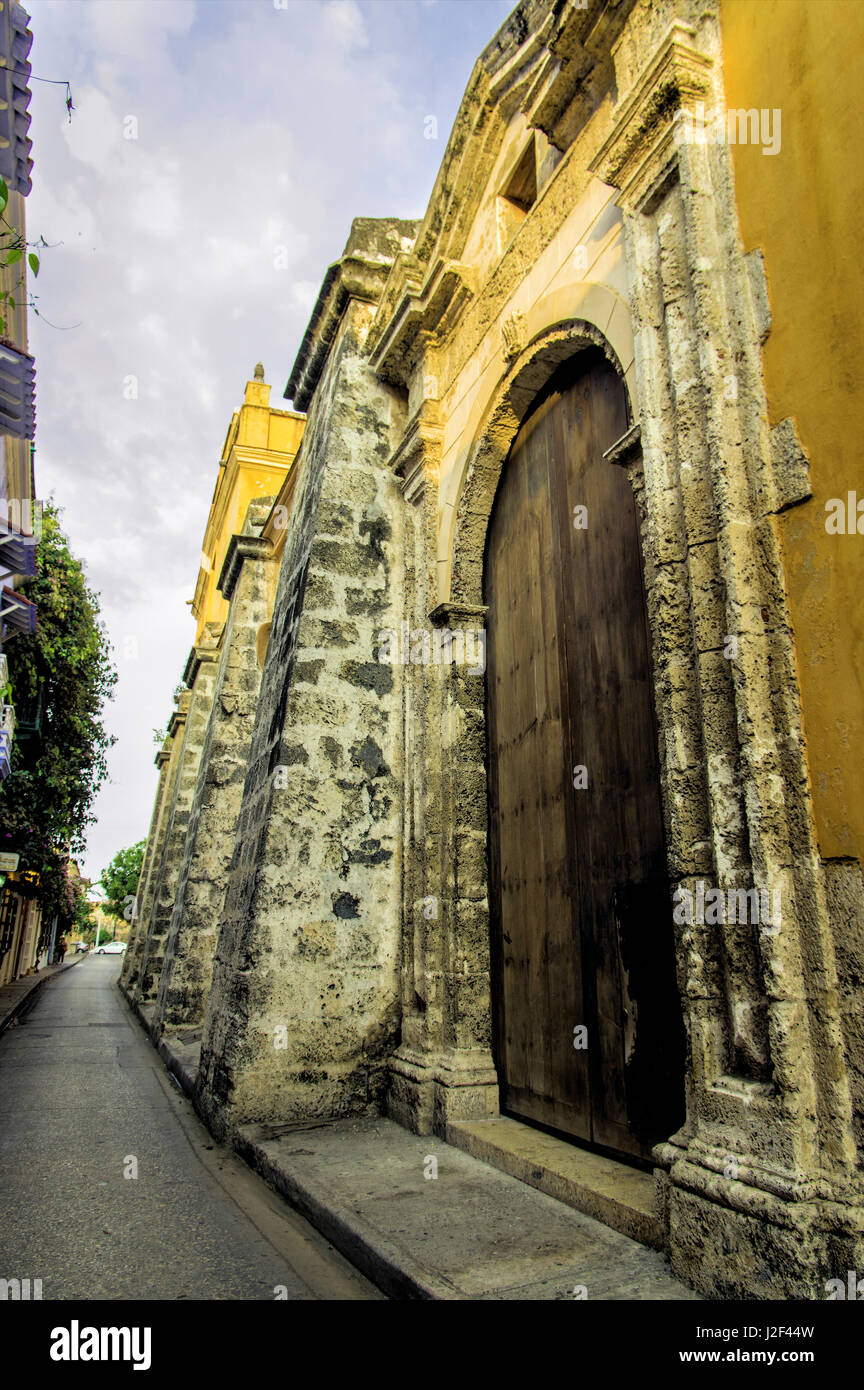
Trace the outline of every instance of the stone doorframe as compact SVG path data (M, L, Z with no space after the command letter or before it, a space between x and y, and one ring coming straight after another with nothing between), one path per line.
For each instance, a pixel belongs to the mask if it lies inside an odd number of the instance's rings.
M466 664L405 666L403 727L405 766L403 901L403 1041L390 1064L389 1114L415 1131L445 1134L448 1121L499 1114L499 1079L493 1056L488 893L485 675L471 672ZM507 326L503 374L490 400L481 402L467 432L470 439L453 531L450 599L437 602L438 474L442 433L435 403L424 402L391 462L405 496L406 593L412 625L460 631L484 628L483 571L486 535L498 484L510 447L529 406L562 363L587 349L600 349L624 382L632 417L633 349L626 306L610 288L575 286L547 298ZM614 335L614 342L587 316L549 322L549 315L568 307L589 311ZM631 478L638 488L638 467Z

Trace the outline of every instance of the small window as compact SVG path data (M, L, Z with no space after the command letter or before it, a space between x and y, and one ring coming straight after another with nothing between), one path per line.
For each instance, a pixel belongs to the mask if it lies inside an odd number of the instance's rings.
M537 176L535 142L533 136L512 170L497 200L498 214L499 253L503 253L537 198Z

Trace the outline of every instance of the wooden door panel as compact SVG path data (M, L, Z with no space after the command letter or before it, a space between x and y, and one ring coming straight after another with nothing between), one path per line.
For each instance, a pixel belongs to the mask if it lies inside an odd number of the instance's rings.
M496 1047L502 1078L502 1104L512 1113L632 1156L646 1157L651 1143L680 1124L681 1035L675 995L671 937L648 637L635 503L625 472L602 461L603 451L627 429L626 402L620 381L605 360L584 361L536 407L515 438L490 523L486 571L488 614L487 693L490 789L490 889L496 993ZM588 1050L573 1049L573 1029L582 1023L588 1030ZM572 778L576 764L588 768L588 788L575 789ZM587 530L573 527L575 506L587 507Z
M559 638L562 617L551 557L558 548L549 501L551 458L546 431L536 419L524 432L521 461L496 513L501 560L488 595L496 631L495 654L488 667L493 744L497 751L492 772L492 798L497 810L501 914L500 923L499 979L502 992L499 1039L506 1078L506 1104L517 1112L589 1138L587 1058L572 1051L572 996L581 994L578 959L572 951L572 887L567 827L568 781L561 751L563 740ZM564 931L547 931L549 919L565 922Z

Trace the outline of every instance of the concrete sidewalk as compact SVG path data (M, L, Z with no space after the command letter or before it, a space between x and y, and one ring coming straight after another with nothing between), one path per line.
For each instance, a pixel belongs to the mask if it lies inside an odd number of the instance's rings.
M311 1120L243 1127L234 1141L239 1154L366 1276L391 1298L416 1300L545 1301L583 1299L608 1301L697 1300L701 1297L673 1277L663 1254L531 1185L541 1175L528 1172L524 1181L463 1149L479 1142L473 1134L459 1134L459 1148L431 1136L417 1136L384 1117L335 1120ZM177 1084L193 1099L201 1043L162 1038L155 1046ZM152 1008L134 1007L135 1014L152 1039ZM547 1164L543 1172L565 1188L574 1186ZM609 1206L609 1219L615 1220L614 1204L600 1192L599 1210Z
M75 958L66 960L60 964L49 966L32 975L27 975L0 987L0 1034L5 1030L29 1003L32 995L48 980L80 963L84 956L80 955Z

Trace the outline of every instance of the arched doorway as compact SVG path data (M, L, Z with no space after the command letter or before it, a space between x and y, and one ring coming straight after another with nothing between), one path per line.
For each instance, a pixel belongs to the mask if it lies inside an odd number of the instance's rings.
M496 1056L504 1112L633 1159L649 1159L651 1146L683 1121L683 1032L675 980L671 906L668 889L649 646L638 524L633 492L625 472L601 456L628 428L627 399L621 379L602 353L591 349L562 364L524 418L503 469L488 532L484 574L488 613L487 726L490 804L490 899Z

